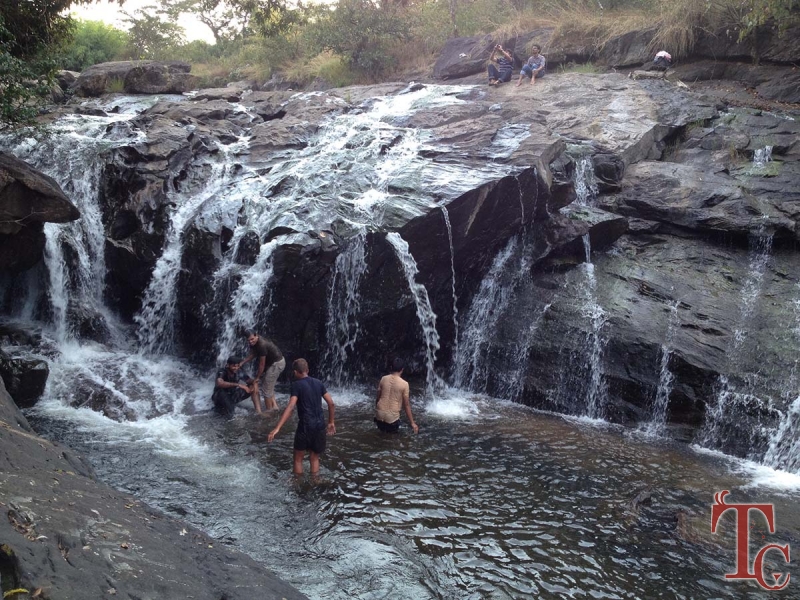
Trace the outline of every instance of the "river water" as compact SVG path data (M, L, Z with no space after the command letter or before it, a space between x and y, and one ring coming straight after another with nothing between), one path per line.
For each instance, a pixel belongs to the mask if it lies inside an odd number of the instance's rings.
M717 491L732 490L727 502L768 501L776 506L777 533L753 536L753 553L767 541L800 544L800 507L795 499L799 477L672 442L661 441L599 421L541 413L522 406L451 389L432 399L412 393L420 435L380 436L372 422L372 389L333 389L338 434L330 439L319 482L291 475L292 421L271 445L266 440L280 413L256 418L244 402L229 422L209 412L211 381L166 358L151 365L155 380L185 379L184 394L175 404L182 408L144 421L116 422L90 410L65 407L63 399L48 397L30 415L37 429L86 453L103 480L203 529L216 538L253 556L313 599L436 598L448 599L517 598L711 598L768 597L755 584L723 580L735 563L733 513L727 513L719 535L710 534L710 506ZM73 351L74 368L99 361L104 352L84 347ZM755 532L765 533L764 520L755 514L751 519ZM105 357L111 363L146 360L139 357ZM149 404L158 393L156 386L141 393ZM638 505L633 499L640 493L650 499ZM773 564L768 569L786 572L785 564ZM793 582L779 597L792 597ZM790 570L796 582L800 577L795 564ZM278 400L285 407L285 390Z

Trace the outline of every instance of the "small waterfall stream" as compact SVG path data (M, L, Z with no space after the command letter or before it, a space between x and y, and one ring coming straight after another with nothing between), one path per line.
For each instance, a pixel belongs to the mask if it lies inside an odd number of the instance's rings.
M559 388L553 391L557 403L594 419L603 419L608 398L608 390L603 371L604 354L607 340L603 334L603 328L607 320L606 313L597 298L597 280L595 274L595 267L591 259L591 243L590 234L586 233L582 238L585 261L580 267L575 291L580 313L587 329L577 351L571 353L568 362L563 354L560 369L561 375ZM579 206L594 206L598 192L591 156L577 159L573 183L577 198L575 203Z
M675 301L670 307L670 316L659 355L659 382L653 400L650 421L643 427L646 433L653 436L663 436L666 430L668 405L674 382L674 377L669 366L675 336L679 323L678 307L681 301Z
M353 352L360 333L359 312L361 303L360 284L367 268L366 255L367 248L366 231L363 231L350 240L346 248L337 256L330 285L327 308L326 339L326 352L323 358L323 372L327 373L328 380L339 385L350 383L351 375L347 366Z
M405 275L409 290L415 302L417 316L422 330L426 353L426 386L428 395L433 396L437 390L444 389L444 382L436 372L435 368L436 352L440 349L439 335L436 328L436 315L432 309L426 288L416 281L418 270L416 262L410 252L407 242L396 232L387 233L386 239L393 248Z
M743 350L751 322L752 316L762 289L764 278L771 256L773 236L762 226L750 236L749 244L750 248L748 270L741 291L738 316L733 334L733 344L728 355L728 373L719 375L715 400L707 409L705 422L700 435L701 444L708 447L716 448L724 445L730 432L735 430L735 409L737 405L752 402L762 402L753 393L747 378L741 383L733 380L732 375L739 375L742 371Z
M454 329L453 344L453 349L452 353L455 358L458 354L459 334L458 316L456 284L455 258L453 244L453 232L448 210L445 206L441 206L442 213L447 231L448 240L451 271L453 324Z

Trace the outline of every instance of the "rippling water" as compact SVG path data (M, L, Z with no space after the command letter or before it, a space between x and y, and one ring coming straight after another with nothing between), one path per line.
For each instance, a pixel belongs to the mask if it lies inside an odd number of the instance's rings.
M566 419L489 399L455 393L415 408L421 434L389 437L378 434L371 420L371 393L333 390L337 406L337 435L330 439L320 481L297 480L289 473L293 426L288 426L271 446L265 441L279 414L258 419L244 409L230 422L205 412L181 416L167 415L144 422L116 423L90 411L64 408L56 402L45 402L34 417L39 428L87 453L103 479L195 524L260 560L312 598L612 598L657 598L768 597L755 584L723 580L735 561L732 513L727 513L722 535L710 535L710 505L714 492L730 488L729 502L775 502L777 533L765 540L800 545L800 505L794 496L798 479L791 476L778 487L754 483L754 476L741 463L672 443L659 443L598 421ZM795 597L800 575L792 566L793 580L780 597ZM193 388L199 408L208 407L201 381ZM651 500L637 506L632 500L642 491L652 492ZM765 523L753 516L754 531L761 533ZM754 535L753 549L767 542ZM772 570L787 571L781 563Z

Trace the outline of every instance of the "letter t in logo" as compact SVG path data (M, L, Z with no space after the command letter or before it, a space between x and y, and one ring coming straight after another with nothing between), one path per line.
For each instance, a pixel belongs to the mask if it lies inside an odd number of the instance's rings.
M756 579L761 587L768 590L779 590L784 588L789 584L790 576L787 572L784 582L780 583L780 574L773 574L775 581L775 586L769 586L764 579L763 568L764 555L771 549L776 549L782 553L787 563L790 563L790 545L782 546L772 544L762 547L757 554L754 565L754 572L750 572L749 565L749 510L756 510L762 513L766 518L770 533L775 533L774 516L774 508L772 504L725 504L724 497L730 493L726 490L715 495L715 503L712 508L711 532L716 533L717 525L720 517L728 510L735 510L737 514L737 557L736 572L724 575L728 579Z

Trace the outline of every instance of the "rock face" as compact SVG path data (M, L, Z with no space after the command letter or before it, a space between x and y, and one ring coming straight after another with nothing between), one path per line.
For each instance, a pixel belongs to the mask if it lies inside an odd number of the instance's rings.
M159 93L178 94L191 90L196 84L195 78L190 74L191 65L180 62L161 62L145 60L146 61L121 61L97 64L88 68L81 73L72 85L71 89L80 96L97 97L109 91L121 91L132 94L155 94Z
M352 377L374 377L392 355L407 358L410 376L423 377L431 363L439 375L467 388L550 409L632 423L655 419L655 398L667 396L668 419L711 445L740 455L763 456L769 434L785 413L795 385L764 374L763 360L793 374L796 349L791 309L798 286L793 248L798 233L798 127L793 120L749 109L733 109L662 80L633 81L621 75L560 74L521 88L451 87L393 84L309 93L210 90L183 101L158 101L126 124L127 137L110 127L109 136L127 140L108 152L100 193L107 271L105 296L111 308L163 346L207 368L235 340L237 327L254 327L274 338L289 360L302 355L325 375L344 363ZM124 409L91 392L91 406L115 418L127 418ZM642 41L632 39L618 47L620 57ZM737 422L744 423L750 437L732 435Z
M33 596L40 587L48 597L70 599L113 595L146 599L191 597L201 599L237 598L298 599L305 598L248 557L228 549L194 528L173 519L95 480L92 469L81 457L65 447L36 436L0 382L0 459L5 479L0 496L5 514L0 526L3 543L3 583L5 591L25 587Z
M44 222L63 223L78 219L80 214L76 207L72 204L54 180L12 156L0 151L0 271L19 272L29 269L41 259L45 241L43 226Z

